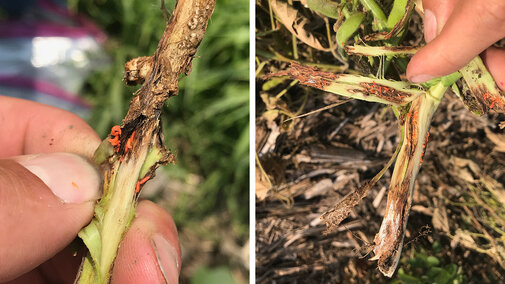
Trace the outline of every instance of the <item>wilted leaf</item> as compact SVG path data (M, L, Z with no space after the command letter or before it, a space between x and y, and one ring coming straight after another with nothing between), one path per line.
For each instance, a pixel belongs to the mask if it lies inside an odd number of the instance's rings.
M309 20L298 13L299 12L287 3L283 1L279 0L270 0L271 7L280 20L287 29L301 41L306 44L313 48L324 51L328 51L331 49L323 47L319 40L306 30L305 31L304 26L308 24Z

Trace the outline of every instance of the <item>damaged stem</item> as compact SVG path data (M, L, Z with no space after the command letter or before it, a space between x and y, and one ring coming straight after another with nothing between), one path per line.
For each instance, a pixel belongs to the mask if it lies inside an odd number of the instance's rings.
M144 83L130 101L129 110L121 125L113 127L110 137L102 142L94 156L95 162L100 165L104 177L103 196L95 208L95 215L91 223L78 233L90 251L84 259L76 283L108 283L119 245L134 216L139 192L144 183L153 176L157 167L175 161L175 157L165 148L160 119L161 110L165 101L178 93L178 81L181 74L190 74L192 60L205 33L209 19L214 10L215 0L179 0L169 21L153 56L136 58L125 64L125 82L130 85Z

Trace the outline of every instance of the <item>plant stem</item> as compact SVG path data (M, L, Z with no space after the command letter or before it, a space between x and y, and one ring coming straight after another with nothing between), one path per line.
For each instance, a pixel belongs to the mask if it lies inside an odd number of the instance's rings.
M374 240L375 244L374 252L375 256L369 260L378 260L378 266L380 271L386 276L391 277L395 271L400 259L405 231L411 205L415 180L421 165L427 142L429 129L433 115L448 87L440 82L429 89L425 95L419 96L413 101L404 123L405 135L401 149L396 161L387 198L386 212L380 229Z
M378 4L373 0L360 0L360 1L367 10L371 11L378 29L383 30L386 26L387 19L384 13Z
M177 94L179 75L191 71L191 62L205 33L209 19L214 10L215 0L179 0L174 10L172 18L168 23L155 53L152 57L144 57L133 59L125 65L125 80L127 84L144 83L132 98L128 112L120 126L114 127L109 138L104 140L94 155L95 161L99 162L104 176L103 196L95 208L95 215L91 223L78 233L90 251L84 259L76 283L108 283L112 273L112 269L119 245L134 216L140 187L146 180L154 176L157 167L174 161L173 155L166 150L160 124L160 114L165 100Z

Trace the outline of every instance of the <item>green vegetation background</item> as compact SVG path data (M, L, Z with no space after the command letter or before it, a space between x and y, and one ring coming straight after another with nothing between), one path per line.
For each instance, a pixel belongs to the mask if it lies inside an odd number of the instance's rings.
M248 241L249 191L249 19L249 0L218 0L205 37L193 62L193 68L190 76L182 79L178 96L171 98L165 107L162 117L167 146L176 154L178 161L176 166L167 166L164 171L170 179L186 183L197 175L196 192L184 192L178 195L174 208L167 208L174 218L180 232L186 229L195 230L200 238L219 244L220 235L215 226L207 226L202 223L214 215L219 221L218 229L232 237L240 246ZM126 87L122 81L125 62L135 57L153 54L166 24L160 9L161 0L68 0L70 9L86 15L105 31L109 37L105 47L112 60L110 67L94 74L89 78L83 94L94 106L89 122L103 139L114 125L120 123L126 112L129 100L136 88ZM223 273L223 265L228 271L238 270L235 263L217 251L209 262L190 278L191 282L200 282L213 272L208 267L220 267L218 275ZM167 0L166 5L170 12L175 5L176 0ZM219 283L227 283L228 276L217 279Z

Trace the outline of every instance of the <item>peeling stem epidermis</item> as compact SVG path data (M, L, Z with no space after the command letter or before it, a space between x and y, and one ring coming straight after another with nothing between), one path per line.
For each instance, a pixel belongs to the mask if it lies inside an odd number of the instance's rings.
M138 162L145 160L148 151L148 147L143 147L138 153L135 159L130 159L122 163L118 170L113 186L111 198L106 209L104 207L104 217L102 227L108 230L102 230L102 251L100 265L100 271L107 273L110 269L116 255L117 249L124 233L133 216L135 208L134 195L135 187L138 179L133 177L138 177L142 168L143 162Z

